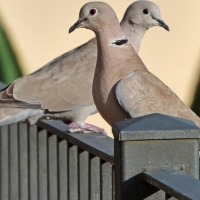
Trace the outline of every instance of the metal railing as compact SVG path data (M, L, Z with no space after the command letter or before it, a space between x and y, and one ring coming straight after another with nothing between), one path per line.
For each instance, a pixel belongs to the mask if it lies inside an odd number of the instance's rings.
M44 121L40 120L36 125L30 126L24 122L14 124L0 127L0 200L91 200L130 200L153 199L157 200L168 199L200 199L200 182L196 179L199 179L199 161L198 152L200 131L198 127L189 121L159 114L153 114L117 123L112 127L115 140L99 133L68 133L69 127L60 121Z
M38 126L30 126L25 123L18 123L1 127L0 132L0 172L0 199L21 200L34 199L32 200L40 199L44 200L69 199L114 199L114 194L113 181L114 176L113 165L112 165L114 157L113 140L101 134L66 133L68 127L59 121L45 122L39 121Z

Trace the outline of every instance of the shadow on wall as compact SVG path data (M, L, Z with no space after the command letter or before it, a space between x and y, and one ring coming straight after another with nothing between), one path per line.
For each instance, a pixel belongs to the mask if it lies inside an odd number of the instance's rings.
M199 60L199 78L198 83L196 87L196 91L195 89L193 104L192 102L191 108L199 117L200 115L200 58Z
M11 83L12 81L21 76L22 76L21 68L20 68L18 60L16 55L10 42L4 26L1 20L0 22L0 81L1 81L7 84Z

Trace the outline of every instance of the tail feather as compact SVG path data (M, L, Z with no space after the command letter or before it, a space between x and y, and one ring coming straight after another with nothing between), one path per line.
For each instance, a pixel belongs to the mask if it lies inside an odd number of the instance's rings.
M33 109L29 109L15 108L8 108L4 107L6 108L0 108L0 126L7 125L13 123L14 123L25 120L29 118L36 117L36 116L40 116L42 115L44 111L42 110L36 109L38 110Z

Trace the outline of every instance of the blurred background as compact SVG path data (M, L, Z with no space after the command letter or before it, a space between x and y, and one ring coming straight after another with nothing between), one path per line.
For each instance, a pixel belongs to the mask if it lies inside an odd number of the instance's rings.
M32 1L22 0L0 0L0 80L10 84L16 77L30 73L41 67L52 59L69 50L87 41L95 35L91 31L84 29L79 29L69 35L68 32L70 26L74 24L78 18L79 8L88 1L84 0L75 1L63 0L36 0ZM200 14L199 12L200 4L199 0L188 1L176 0L171 1L167 0L153 0L160 7L163 20L171 28L169 33L162 28L156 27L148 30L143 39L139 54L149 70L157 76L173 90L187 105L191 107L200 115L200 110L198 104L200 101L200 86L199 82L200 64ZM120 21L126 9L133 1L128 0L107 0L106 2L111 5L116 12ZM111 133L111 127L97 114L88 118L86 122L98 125L100 127L104 128L107 132Z

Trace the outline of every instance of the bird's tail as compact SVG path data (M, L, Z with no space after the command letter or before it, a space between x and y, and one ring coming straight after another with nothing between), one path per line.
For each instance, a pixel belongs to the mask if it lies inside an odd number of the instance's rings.
M37 109L38 110L32 109L16 108L2 107L4 108L0 108L0 126L7 125L13 123L14 123L25 120L29 118L34 117L41 114L42 111Z

